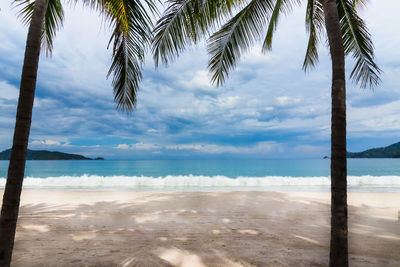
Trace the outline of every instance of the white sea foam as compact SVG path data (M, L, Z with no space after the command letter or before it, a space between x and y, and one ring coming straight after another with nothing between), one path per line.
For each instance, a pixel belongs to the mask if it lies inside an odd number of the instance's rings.
M224 176L196 176L192 175L182 176L174 176L170 175L163 177L133 176L108 176L84 175L82 176L64 176L43 178L31 177L24 178L24 188L39 189L53 188L54 189L72 188L85 189L131 189L135 190L168 189L190 188L202 190L209 188L231 188L240 190L253 189L272 189L277 187L294 188L305 187L329 188L330 184L330 177L301 177L279 176L253 177L243 177L231 178ZM348 176L348 184L350 188L390 188L396 191L400 191L400 176ZM5 179L0 177L0 188L4 188L5 184Z

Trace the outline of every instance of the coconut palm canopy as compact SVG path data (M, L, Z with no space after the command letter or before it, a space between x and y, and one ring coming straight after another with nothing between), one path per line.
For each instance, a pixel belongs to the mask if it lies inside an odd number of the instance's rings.
M12 257L21 194L30 132L38 69L40 51L43 47L48 54L52 52L54 34L62 26L64 15L63 9L59 0L39 0L35 1L23 0L18 5L22 7L19 13L23 20L29 27L22 70L20 91L18 101L13 142L9 162L6 184L4 190L0 221L0 266L10 266ZM101 12L113 29L109 44L113 42L113 59L108 75L113 74L114 98L118 108L125 110L132 110L136 101L136 92L141 76L142 65L144 60L144 52L151 39L151 19L141 1L129 0L107 0L89 1L83 3ZM146 5L152 12L156 12L156 8L153 2L145 0Z
M261 47L267 30L266 26L261 37L248 52L242 52L241 56L223 87L217 88L209 83L211 75L206 71L208 56L202 40L199 47L193 45L172 64L155 69L151 57L146 57L136 110L128 118L124 112L116 112L112 100L112 73L107 82L105 78L111 64L112 44L105 50L112 32L97 11L83 6L80 1L74 6L62 1L65 15L63 27L56 35L52 57L46 58L43 51L40 65L37 95L34 112L31 145L32 149L55 149L60 151L86 153L122 159L133 158L159 158L174 153L174 157L192 157L193 153L199 153L201 158L216 155L212 146L216 146L220 157L235 157L239 154L248 157L300 157L305 154L309 157L318 157L329 154L329 93L330 67L324 31L318 45L319 59L316 68L304 73L301 68L307 46L307 35L304 22L307 2L303 0L302 6L294 6L290 14L281 16L273 40L273 50L263 56ZM397 109L398 105L396 58L399 54L396 49L400 42L387 26L388 20L392 26L400 22L394 13L400 3L394 0L386 0L387 9L375 1L369 1L368 6L359 10L359 14L366 22L372 34L375 47L374 51L380 67L384 70L382 85L373 90L359 90L354 82L348 79L349 135L348 149L353 152L362 151L369 148L389 145L398 141ZM8 105L16 105L22 59L27 29L15 15L21 7L10 6L10 2L5 1L0 4L1 43L0 52L0 87L10 93L3 93L3 97L15 96L10 100L1 100L0 110L4 118L0 123L3 134L0 138L0 150L10 148L11 123L15 118L15 110ZM349 77L355 64L351 52L347 59L346 69ZM257 149L266 141L272 141L273 150ZM171 149L184 143L186 149ZM301 149L303 145L310 146L306 149ZM228 130L230 139L225 138ZM207 108L206 114L201 108Z
M151 42L153 25L151 17L151 13L157 13L157 8L154 1L150 0L141 1L139 0L72 0L71 3L76 4L81 2L85 5L97 10L105 19L112 31L109 43L112 47L112 63L107 76L113 76L112 82L114 89L114 98L118 109L126 111L131 111L134 107L136 103L136 93L142 78L142 68L145 52ZM62 28L64 17L64 12L61 0L49 0L47 11L45 17L42 39L42 48L48 56L53 52L53 41L58 30ZM16 3L20 9L18 14L24 23L29 25L33 12L35 1L27 0L16 0Z
M305 22L309 37L303 67L304 71L314 67L318 60L318 45L325 41L324 18L322 8L322 0L252 0L248 1L234 0L170 0L169 5L162 17L158 22L155 29L155 38L153 42L153 52L156 65L161 61L166 64L175 58L189 45L196 43L203 38L207 38L209 58L208 66L212 76L212 81L220 85L226 80L230 71L234 69L241 56L245 52L257 41L261 41L263 53L272 49L273 36L278 24L280 16L289 14L293 7L306 2L307 6ZM379 75L381 71L374 61L374 49L369 32L364 22L357 14L357 9L365 6L367 0L337 0L337 4L340 18L341 29L345 47L345 53L355 58L355 65L350 77L362 87L375 86L380 83Z
M347 188L346 133L346 96L345 55L352 54L356 60L356 64L350 76L363 87L378 85L380 70L374 62L373 47L369 33L363 21L357 14L356 7L366 3L362 1L352 0L307 0L306 25L309 35L309 39L303 69L307 69L315 65L318 60L318 52L317 47L324 29L326 29L332 62L332 87L331 148L331 237L329 266L348 266ZM261 0L239 1L222 0L218 1L180 0L170 0L170 6L157 24L154 43L154 57L157 65L160 59L166 64L174 56L179 54L187 44L198 42L200 36L204 35L211 31L214 25L218 26L220 20L228 19L208 38L208 50L210 57L208 66L212 76L211 80L218 85L224 82L242 54L258 39L263 40L262 51L271 50L273 37L281 14L289 13L293 6L303 1L297 0Z

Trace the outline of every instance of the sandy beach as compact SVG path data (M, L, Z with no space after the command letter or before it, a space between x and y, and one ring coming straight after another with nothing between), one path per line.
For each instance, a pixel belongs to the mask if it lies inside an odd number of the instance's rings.
M187 267L206 266L326 266L328 262L330 221L329 193L228 192L68 192L25 190L23 193L12 266L183 266ZM351 266L400 266L400 224L399 220L400 194L349 193L349 257Z

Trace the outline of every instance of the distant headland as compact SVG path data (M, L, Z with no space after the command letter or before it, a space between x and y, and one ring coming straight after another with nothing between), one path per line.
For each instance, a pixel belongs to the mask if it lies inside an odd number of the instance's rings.
M384 147L370 149L360 152L353 153L351 152L347 152L347 157L350 158L400 158L400 142Z
M27 160L104 160L104 158L100 157L94 158L94 159L83 156L82 155L65 153L56 151L38 150L32 150L28 149L27 154ZM8 149L1 152L0 153L0 160L8 160L10 159L11 149Z

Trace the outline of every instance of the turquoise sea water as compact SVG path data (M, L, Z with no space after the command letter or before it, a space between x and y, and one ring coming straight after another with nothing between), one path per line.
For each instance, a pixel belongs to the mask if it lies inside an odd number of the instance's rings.
M136 190L239 190L311 190L324 191L329 190L329 169L330 161L321 159L302 159L258 160L249 159L243 160L131 160L127 161L117 160L91 161L27 161L26 176L24 183L25 188L85 189ZM371 191L400 192L400 159L348 159L349 189L355 191ZM0 161L0 188L4 186L9 161Z

